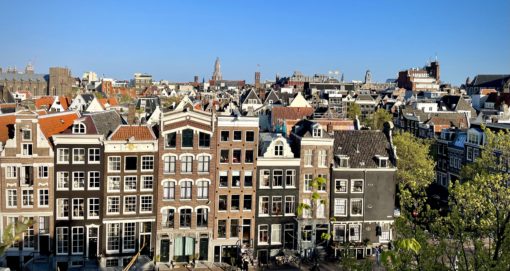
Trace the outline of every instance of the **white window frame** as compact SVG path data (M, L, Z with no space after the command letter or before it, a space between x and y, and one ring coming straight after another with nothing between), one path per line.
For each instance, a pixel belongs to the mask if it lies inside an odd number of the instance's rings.
M288 188L295 188L296 178L296 170L292 169L289 169L285 170L285 187ZM288 184L289 176L292 184Z
M71 205L71 216L73 220L83 220L85 217L85 199L83 198L72 198ZM83 213L80 217L80 215L75 215L75 207L77 204L79 209L80 201L83 206Z
M135 192L137 191L138 183L138 179L136 175L127 175L129 176L124 176L123 191L126 192ZM134 188L130 188L130 185L128 185L128 179L130 184L134 181Z
M140 205L139 203L140 209L139 213L152 213L153 209L153 196L151 195L141 195L140 198ZM144 210L144 204L150 206L150 210ZM144 203L144 199L150 199L150 203Z
M120 192L121 186L121 177L119 176L108 176L107 179L107 192ZM118 189L113 189L113 184L112 180L113 180L116 179L118 180Z
M41 179L45 179L49 178L49 167L45 165L43 165L38 167L38 178Z
M6 189L6 208L17 208L18 200L18 193L17 189ZM10 193L12 193L13 192L12 196Z
M359 224L349 224L349 241L354 241L358 242L362 240L361 237L361 230L362 232L361 225ZM358 234L357 239L354 239L352 235L351 234L351 229L353 228L358 228Z
M258 228L257 237L259 246L260 245L269 245L270 238L269 233L270 228L268 224L261 224L263 225L259 225ZM261 237L262 227L265 227L266 237L267 235L267 241L261 241Z
M33 145L32 143L22 143L22 156L32 156L34 154L34 150ZM27 146L31 146L30 148ZM31 154L29 153L30 151L31 153Z
M86 159L86 155L85 148L73 148L72 155L72 163L75 164L85 164ZM81 155L81 151L83 154L83 159L82 161L74 159L77 157L80 157Z
M313 174L304 174L304 180L303 184L304 186L303 191L306 193L311 193L313 189L313 186L312 188L311 184L313 180Z
M141 156L141 171L144 172L149 172L154 171L155 165L155 157L152 155L143 155L145 156Z
M175 174L176 170L176 166L177 156L173 155L167 155L163 157L163 174Z
M57 151L57 164L69 164L70 158L70 152L68 148L58 148Z
M15 166L7 166L6 169L6 179L16 179L18 174L18 168Z
M34 207L34 190L32 189L23 189L21 190L22 192L21 207L24 208L30 208ZM31 199L31 204L25 204L25 197L27 197L29 203ZM25 194L26 192L26 195Z
M348 191L348 180L346 179L335 179L335 193L347 193ZM338 183L344 183L345 191L342 191L337 189L338 185Z
M263 217L269 216L271 211L270 198L269 196L259 196L259 210L258 215L261 216L265 216ZM264 212L264 208L263 207L264 203L267 203L267 212Z
M284 197L285 201L284 206L284 215L287 216L293 216L295 215L296 201L295 196L288 196L288 195ZM290 204L291 208L291 212L287 212L287 205Z
M318 167L326 167L327 165L327 151L325 150L319 150L318 153Z
M351 187L350 192L356 194L364 193L364 180L362 179L351 179ZM355 186L354 185L355 182L361 182L362 186L361 184L361 191L354 191Z
M85 190L86 184L85 176L85 172L83 171L73 171L72 174L72 183L71 190L76 191L81 191ZM79 176L78 176L74 174L79 174L81 173L83 177L83 186L81 187L75 187L75 179L76 180L80 180ZM80 182L76 182L78 184L80 184Z
M312 167L313 165L313 150L311 149L305 149L304 152L304 166L307 167Z
M350 201L349 207L350 212L350 216L363 216L364 212L363 199L361 198L351 198ZM361 214L353 214L353 206L355 205L352 203L356 201L360 201L361 203Z
M260 177L259 188L264 189L269 189L271 185L272 180L271 179L271 173L269 169L263 169L261 170L260 171ZM265 179L267 176L267 185L263 185L264 181L264 177Z
M55 230L56 239L55 244L56 242L56 254L59 255L68 255L69 251L69 228L67 227L56 227L56 232ZM60 248L59 243L65 244L65 246ZM58 236L62 236L62 240L60 241Z
M137 155L127 155L129 156L124 156L124 167L122 167L120 168L124 170L124 172L137 172L139 168L138 167L141 160ZM134 157L136 158L136 169L127 169L127 158L131 158Z
M282 244L282 225L280 224L272 224L271 227L271 237L270 235L271 241L271 245L277 245Z
M153 191L155 182L154 181L154 176L150 175L143 175L141 176L140 187L140 191L145 191L150 192L148 191ZM147 188L148 184L150 184L150 188Z
M87 184L88 190L100 190L101 186L101 180L100 171L89 171L87 175ZM94 179L95 179L98 185L97 187L93 186L91 186L91 180ZM92 175L96 175L97 176L92 176Z
M121 208L120 203L121 205L120 197L118 196L108 196L107 199L107 206L106 210L108 215L116 215L120 214L120 210ZM116 212L111 212L110 210L110 206L112 206L110 200L115 200L113 199L117 199L118 204Z
M71 184L70 179L71 181L70 174L70 173L66 171L60 171L56 173L57 181L57 185L56 190L59 191L64 191L69 190ZM66 184L67 184L67 188L63 186ZM66 182L63 182L64 181Z
M88 198L87 201L87 219L99 219L100 211L101 213L100 204L100 199L98 198ZM94 206L97 205L97 215L92 215L92 207L90 206ZM95 202L97 199L97 203Z
M49 207L49 189L38 189L38 206L41 207ZM46 201L46 204L40 204L45 201Z
M123 199L123 214L135 214L137 209L137 196L135 195L125 195ZM134 200L134 207L133 211L128 211L128 207L127 209L128 203L128 199L132 200L133 198Z
M120 156L109 156L108 158L108 162L107 171L110 172L120 172L122 168L121 161L122 160ZM118 162L118 169L114 169L113 166L117 164Z
M136 223L134 222L125 222L124 224L123 222L122 239L122 251L125 252L134 252L136 249ZM132 238L132 248L126 248L126 241L131 241L127 238ZM133 233L131 235L127 236L128 231L127 229L128 225L133 227L129 230Z
M91 164L100 164L101 160L101 157L100 148L89 148L88 151L88 163ZM97 157L97 161L96 159ZM94 159L91 159L92 158Z
M85 227L81 226L77 227L72 227L71 230L71 254L74 255L84 255L85 251ZM75 238L76 238L80 235L79 230L81 230L82 241L81 246L76 247L79 248L81 248L81 252L75 252L75 248L74 244ZM74 230L78 230L75 234Z
M342 217L346 217L347 215L347 210L348 208L347 203L347 199L345 198L335 198L334 201L334 216ZM343 214L339 208L342 204L339 203L343 202Z
M57 198L56 201L56 214L57 220L68 220L71 211L70 208L70 203L68 198ZM60 216L59 203L60 202L62 202L62 207L67 205L67 216ZM67 202L67 204L63 204L66 202ZM66 212L61 212L64 213Z

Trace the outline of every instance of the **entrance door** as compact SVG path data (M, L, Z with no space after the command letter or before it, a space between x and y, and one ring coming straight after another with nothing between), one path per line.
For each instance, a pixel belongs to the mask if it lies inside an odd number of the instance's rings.
M169 262L169 240L167 239L162 239L160 242L160 261L163 262Z
M242 241L244 245L246 245L250 246L252 244L250 243L251 237L251 219L243 219L242 237Z
M48 255L50 254L49 247L49 236L47 235L40 235L39 238L39 251L41 255Z
M96 227L90 227L88 230L88 257L89 259L93 259L97 258L98 246L98 228Z
M199 260L208 260L208 238L200 238L199 251Z

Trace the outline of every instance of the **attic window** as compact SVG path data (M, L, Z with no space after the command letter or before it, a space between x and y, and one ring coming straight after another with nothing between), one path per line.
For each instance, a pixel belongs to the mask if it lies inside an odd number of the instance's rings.
M388 157L386 157L378 156L379 163L379 167L382 168L388 168Z
M73 126L73 128L72 133L75 134L85 134L86 130L86 128L84 124L82 123L75 123Z
M29 129L25 128L23 129L22 130L22 136L23 140L31 140L31 130Z
M318 126L317 126L313 128L313 137L322 137L322 129Z
M338 167L346 168L349 167L349 157L345 155L339 155L338 157L337 155L338 161Z
M274 155L277 156L283 156L283 147L284 147L282 142L281 141L277 141L279 142L276 142L274 149Z

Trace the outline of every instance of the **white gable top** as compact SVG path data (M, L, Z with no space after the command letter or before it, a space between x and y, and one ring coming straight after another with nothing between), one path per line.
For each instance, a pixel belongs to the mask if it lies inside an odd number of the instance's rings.
M299 91L298 93L294 98L290 104L289 107L311 107L311 106L302 95Z

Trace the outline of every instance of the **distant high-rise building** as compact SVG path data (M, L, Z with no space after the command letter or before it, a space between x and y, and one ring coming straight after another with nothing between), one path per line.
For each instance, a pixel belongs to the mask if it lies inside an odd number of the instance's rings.
M367 84L371 83L371 74L370 70L367 70L365 76L365 78L364 83Z
M221 80L222 80L222 76L221 71L220 61L219 57L218 57L215 62L215 66L214 71L212 78L212 80L216 81Z
M256 71L258 72L255 72L255 88L258 89L260 88L260 72Z
M199 83L199 76L194 76L194 83Z

